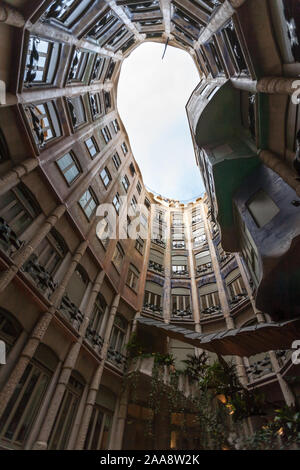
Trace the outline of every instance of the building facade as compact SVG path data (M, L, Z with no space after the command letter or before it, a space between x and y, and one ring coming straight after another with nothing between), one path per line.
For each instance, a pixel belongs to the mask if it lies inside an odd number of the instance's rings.
M189 354L201 355L202 348L162 333L167 328L207 335L280 320L298 317L298 284L299 180L297 170L299 104L295 102L296 78L299 74L299 5L293 0L212 0L155 0L151 2L87 0L0 2L1 57L0 62L1 97L0 118L0 340L6 345L6 364L0 365L0 449L79 449L198 448L201 444L195 432L184 442L175 420L154 423L154 436L150 440L140 432L147 418L147 385L151 372L142 360L137 366L142 379L136 403L127 379L131 372L126 346L137 330L148 351L174 355L178 368ZM193 58L201 80L186 106L198 165L206 184L206 195L186 205L151 193L146 188L117 108L117 88L122 62L143 41L158 41L186 50ZM298 388L289 386L286 375L297 375L297 366L291 362L291 352L274 345L269 352L254 347L247 358L232 350L238 376L245 387L262 389L273 401L291 405L297 400ZM182 393L193 394L187 383L180 384ZM254 427L250 420L243 424L246 435Z

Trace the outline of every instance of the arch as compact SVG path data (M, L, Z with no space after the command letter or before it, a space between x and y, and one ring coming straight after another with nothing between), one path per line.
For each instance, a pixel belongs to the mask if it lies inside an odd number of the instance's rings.
M7 353L13 347L20 335L23 330L23 326L21 324L11 313L4 309L0 307L0 339L5 342L7 349Z

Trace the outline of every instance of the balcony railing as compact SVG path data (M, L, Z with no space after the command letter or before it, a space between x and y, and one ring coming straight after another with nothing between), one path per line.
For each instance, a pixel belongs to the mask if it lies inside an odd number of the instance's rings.
M75 329L79 330L84 318L83 314L79 309L69 298L66 294L62 297L62 301L60 307L60 312L61 312L63 316L65 316L70 323Z
M246 291L241 293L240 293L231 298L229 302L231 308L233 308L237 306L240 303L247 299L248 299L248 295Z
M166 248L166 244L163 240L159 239L154 239L156 238L152 239L152 242L164 248Z
M13 252L18 251L24 243L19 240L16 234L2 217L0 217L0 243L4 250L5 251L7 252L9 256L11 256Z
M196 269L196 273L202 275L200 274L204 274L211 271L212 269L212 263L210 262L205 264L204 264L197 267Z
M211 306L201 310L201 313L205 315L211 315L221 313L221 308L218 304L217 306Z
M154 305L153 304L145 303L144 305L144 309L152 311L153 313L161 315L163 310L162 309L161 307Z
M185 249L185 243L183 242L173 242L173 249Z
M98 353L100 353L102 349L104 341L102 337L99 335L97 331L92 329L89 326L86 331L85 337L86 339L93 347Z
M124 371L127 360L126 356L115 350L111 348L109 348L107 354L107 361L108 361L119 368L122 371Z
M257 380L263 376L273 372L273 369L270 358L268 354L266 354L264 358L255 362L253 362L247 369L246 367L246 371L251 382L252 381Z
M57 283L53 279L52 275L41 265L37 261L36 255L33 255L25 264L23 268L24 272L28 273L34 281L39 289L46 295L51 296L57 287Z
M178 309L177 310L173 310L172 314L172 318L175 319L183 320L188 319L192 319L192 311L189 309L182 310Z
M184 270L177 271L173 270L172 271L172 276L177 276L184 277L189 275L189 271L186 269Z
M164 274L164 269L163 265L160 264L151 260L149 262L149 269L151 269L162 274Z

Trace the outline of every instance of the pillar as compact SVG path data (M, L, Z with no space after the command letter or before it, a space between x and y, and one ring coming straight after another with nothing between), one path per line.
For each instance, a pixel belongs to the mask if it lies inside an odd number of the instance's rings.
M16 166L7 172L7 173L0 177L0 195L5 193L15 186L21 181L22 177L28 174L34 170L39 165L39 161L37 159L31 158L26 160L22 163Z

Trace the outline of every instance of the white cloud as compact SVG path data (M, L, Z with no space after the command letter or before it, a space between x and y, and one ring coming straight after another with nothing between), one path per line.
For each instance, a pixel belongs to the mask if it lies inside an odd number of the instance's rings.
M134 155L141 169L145 184L165 196L182 200L191 198L200 194L203 190L203 184L197 167L189 128L185 110L185 106L193 90L199 82L199 76L196 68L190 56L182 50L168 47L164 60L161 60L165 45L154 43L144 43L136 49L123 63L118 90L118 107L121 118L127 130Z

